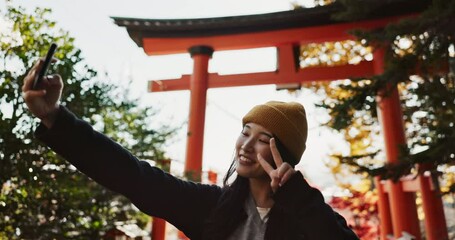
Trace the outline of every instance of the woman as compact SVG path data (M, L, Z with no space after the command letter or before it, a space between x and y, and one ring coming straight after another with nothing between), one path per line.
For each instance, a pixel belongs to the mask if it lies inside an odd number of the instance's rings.
M92 179L110 189L126 196L142 211L152 216L163 218L174 225L192 239L308 239L312 240L331 239L358 239L346 224L345 220L325 203L321 193L316 189L309 186L300 172L293 170L304 152L307 135L306 115L303 106L297 103L270 102L254 107L243 119L243 128L236 144L236 154L224 182L224 188L213 185L206 185L178 179L134 157L125 149L105 136L93 130L89 124L79 119L64 107L58 104L63 88L61 77L57 75L47 76L41 83L37 90L32 90L33 80L43 63L39 61L30 71L24 80L23 95L26 103L31 113L42 120L35 133L38 138ZM238 173L232 183L227 182L234 173Z

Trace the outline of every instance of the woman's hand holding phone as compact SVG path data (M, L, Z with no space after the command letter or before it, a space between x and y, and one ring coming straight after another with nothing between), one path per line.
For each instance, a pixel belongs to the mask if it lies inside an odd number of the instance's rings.
M32 89L37 89L42 80L45 76L53 59L53 56L56 50L57 46L55 43L52 43L48 50L48 51L44 59L43 63L40 68L37 75L35 76Z
M29 71L24 80L22 88L24 100L30 112L35 116L41 119L43 124L48 128L52 127L59 109L59 105L58 103L60 99L63 87L63 82L60 76L58 74L46 76L46 71L48 66L45 66L45 59L40 59ZM49 53L46 58L49 59L47 65L57 60L48 57Z

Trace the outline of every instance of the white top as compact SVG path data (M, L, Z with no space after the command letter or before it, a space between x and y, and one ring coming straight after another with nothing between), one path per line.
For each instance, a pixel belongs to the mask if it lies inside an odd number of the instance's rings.
M270 208L268 208L256 207L261 219L263 222L267 222L268 218L268 214L270 210Z

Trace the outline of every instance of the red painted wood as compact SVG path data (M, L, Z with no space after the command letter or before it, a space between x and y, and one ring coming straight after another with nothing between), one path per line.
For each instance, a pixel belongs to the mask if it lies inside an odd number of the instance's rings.
M279 46L284 44L295 43L303 44L354 39L348 32L353 29L372 29L384 26L391 22L395 22L404 16L399 17L394 17L350 23L343 23L320 26L270 31L238 34L232 34L204 37L166 38L150 37L152 38L143 37L143 48L146 54L151 55L161 55L182 53L186 53L191 46L204 45L211 46L215 51L266 47Z
M400 104L397 87L395 86L389 86L388 89L384 89L377 98L378 113L379 121L382 127L384 139L387 162L393 164L398 163L399 155L399 146L406 144L405 139L403 123L403 117ZM415 193L408 193L403 191L402 181L394 182L387 179L389 192L388 191L394 237L398 238L403 236L404 231L416 237L417 240L421 239L419 223L417 216L417 209L415 199ZM384 67L384 52L381 48L374 51L374 66L376 74L382 74Z
M153 216L152 229L152 240L165 240L166 228L166 221L160 218L154 217Z
M393 229L391 219L390 209L390 205L388 200L388 196L385 189L383 184L379 176L376 176L374 179L376 187L378 191L378 211L380 223L380 239L383 240L388 240L387 235L389 235L393 234Z
M433 176L431 172L430 173L431 167L427 164L419 164L419 172L421 172L417 180L420 184L420 189L422 197L422 205L425 217L424 219L425 227L425 234L427 240L449 240L447 225L445 217L444 209L441 197L440 192L439 184L437 176Z
M374 74L372 62L365 61L355 65L345 65L326 67L310 67L298 70L298 72L291 72L279 71L241 74L223 75L219 75L216 73L209 74L208 81L208 88L214 88L247 86L271 84L298 83L317 81L329 81L339 79L346 79L352 77L370 76ZM182 90L189 90L191 75L184 75L178 79L157 80L149 81L149 91L156 92Z
M193 69L193 75L191 75L189 83L191 92L190 95L190 109L188 126L185 168L185 174L195 181L200 181L201 179L203 148L204 127L205 121L206 99L208 84L208 63L211 56L204 54L195 54L193 57L194 64Z

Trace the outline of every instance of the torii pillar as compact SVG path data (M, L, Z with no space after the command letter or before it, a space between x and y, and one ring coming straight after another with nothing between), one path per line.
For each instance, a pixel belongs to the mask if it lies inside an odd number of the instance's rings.
M399 146L406 144L403 122L403 116L400 103L397 86L394 85L382 90L378 97L378 116L383 132L385 147L387 162L391 164L397 164L399 157ZM397 238L402 237L404 232L406 232L416 237L417 240L421 240L421 236L414 192L405 192L401 181L394 182L391 180L387 180L388 195L390 206L390 210L393 229L393 235ZM374 51L374 70L376 74L381 74L384 69L384 49L379 48ZM388 226L388 219L380 219L385 222L382 231L390 230ZM386 216L389 209L379 209L381 216ZM381 235L387 234L383 232ZM382 207L388 207L384 205Z
M381 240L388 239L387 235L393 232L394 238L402 237L403 232L408 232L417 238L415 239L421 239L421 235L417 213L417 209L415 199L415 192L420 191L422 196L422 203L425 216L425 231L426 239L431 240L444 240L449 239L443 206L438 183L437 176L432 176L432 174L426 175L427 170L431 170L431 167L424 164L418 164L419 174L416 180L403 179L395 183L391 180L387 180L384 187L380 178L376 176L375 181L378 188L379 202L378 200L379 213L381 224ZM388 85L378 96L378 113L381 125L383 130L387 162L391 164L397 164L399 157L399 145L406 145L405 134L403 124L403 118L397 86ZM375 74L381 74L384 68L384 49L376 49L374 53L374 68Z
M204 46L194 46L189 49L189 52L193 60L193 73L190 78L190 101L189 116L187 138L185 169L185 175L188 179L199 182L201 179L203 148L204 126L205 122L206 102L206 98L208 86L208 63L214 51L212 47L202 45Z
M441 197L441 194L438 180L436 175L434 175L429 171L426 176L427 170L432 170L431 167L427 166L424 164L420 164L419 166L421 173L418 178L419 185L422 196L422 201L423 209L425 216L424 223L425 221L426 240L449 240L447 225L445 217L444 209Z

